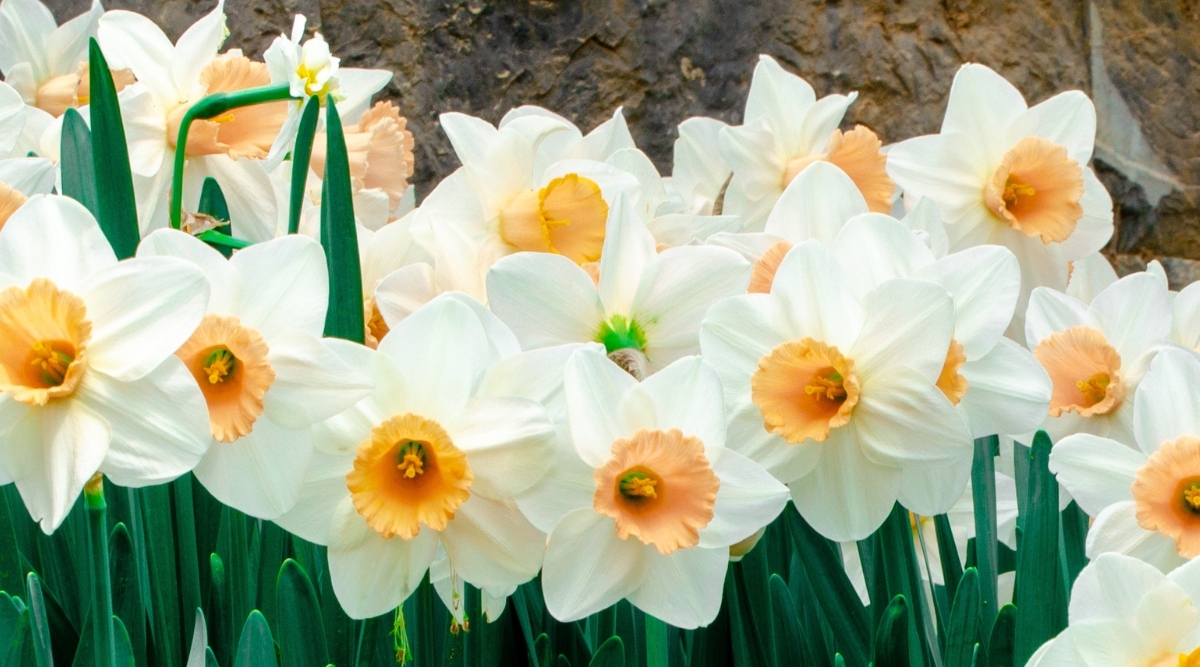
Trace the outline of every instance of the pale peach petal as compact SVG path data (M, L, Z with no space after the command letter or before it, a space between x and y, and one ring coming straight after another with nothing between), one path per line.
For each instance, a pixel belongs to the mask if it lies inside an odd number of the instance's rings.
M260 332L242 325L236 317L207 314L193 334L176 353L192 374L204 395L209 411L210 426L214 438L223 443L231 443L251 432L264 409L264 396L275 379L275 373L268 360L268 348Z
M778 241L766 250L760 258L754 262L747 293L770 293L775 274L787 253L792 248L792 244L786 241Z
M29 405L46 405L49 400L68 396L77 389L86 369L86 355L92 327L87 317L86 305L79 296L60 289L47 279L37 277L27 287L9 286L0 292L0 392L8 392L16 400Z
M1062 242L1071 235L1083 214L1083 209L1080 203L1084 192L1083 171L1079 163L1069 157L1065 147L1039 137L1025 137L1007 152L985 187L984 201L993 214L1027 236L1040 238L1045 243Z
M27 199L22 193L4 183L0 183L0 230L8 219Z
M751 399L760 410L766 429L781 436L790 444L798 444L810 439L820 442L827 438L831 429L847 424L859 399L861 387L853 361L843 356L837 348L809 338L785 342L760 359L757 369L751 377Z
M868 128L860 125L844 134L839 130L834 131L829 144L827 161L837 166L848 175L861 192L872 212L887 213L891 211L893 195L895 191L895 185L888 175L886 169L886 155L881 152L882 143L875 133Z
M949 400L956 406L966 394L969 387L968 380L959 372L967 360L964 350L964 346L956 340L952 338L949 346L944 364L937 380L936 385Z
M1183 436L1176 440L1164 443L1137 472L1132 487L1138 525L1149 531L1156 531L1175 540L1178 554L1189 559L1200 555L1200 438L1193 436Z
M1051 334L1038 343L1033 353L1050 376L1053 386L1049 409L1050 416L1059 417L1065 412L1074 411L1085 417L1108 413L1116 409L1124 397L1124 387L1120 377L1121 358L1099 330L1082 325Z
M519 194L504 207L500 216L500 235L505 242L521 250L559 253L579 264L598 261L602 250L609 208L598 185L590 179L571 173L562 177L556 178L539 191L528 191Z

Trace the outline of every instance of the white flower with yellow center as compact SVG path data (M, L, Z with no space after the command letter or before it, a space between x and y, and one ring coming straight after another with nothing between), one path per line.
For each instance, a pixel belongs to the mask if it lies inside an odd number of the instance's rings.
M862 293L856 286L868 280L878 256L868 252L845 261L819 241L806 241L788 252L775 274L769 293L729 297L710 308L700 332L701 352L722 377L729 416L730 446L766 467L776 478L789 484L797 508L811 525L831 540L846 541L866 538L883 522L897 500L917 504L929 494L916 471L955 464L970 456L972 436L948 397L937 385L955 330L954 300L941 285L925 280L894 278ZM956 494L940 508L922 508L926 514L948 510Z
M10 158L0 160L0 227L1 229L10 216L34 194L51 194L55 184L55 172L53 162L44 158Z
M1059 441L1051 451L1050 466L1062 484L1088 514L1096 519L1088 533L1087 552L1092 559L1104 552L1116 552L1136 557L1166 572L1200 555L1200 402L1194 389L1200 382L1200 358L1183 350L1168 348L1156 355L1143 381L1137 386L1133 421L1137 449L1117 441L1088 434L1076 434Z
M138 80L121 93L120 100L142 233L168 225L168 201L179 130L186 111L207 94L241 90L270 84L266 65L247 59L238 49L217 55L227 35L222 1L218 1L217 7L188 28L175 44L147 17L129 11L109 11L100 19L97 37L111 68L128 68ZM287 115L286 101L236 109L212 119L193 122L185 148L188 159L185 174L183 206L195 211L205 177L213 177L220 185L228 205L235 235L253 241L266 241L275 235L276 204L270 181L262 164Z
M563 256L546 253L523 252L504 258L495 264L487 277L490 308L510 326L526 350L568 343L598 342L604 344L612 359L638 377L646 377L681 357L699 352L699 327L706 310L719 299L744 292L749 278L749 264L733 251L712 246L683 246L656 252L655 241L645 225L623 205L623 198L618 196L605 239L596 277Z
M1041 647L1028 661L1027 667L1198 667L1200 659L1200 558L1166 575L1139 560L1115 554L1103 554L1083 569L1073 584L1068 612L1068 627Z
M1024 323L1027 344L1050 377L1053 387L1047 416L1041 426L1055 442L1074 433L1088 433L1114 439L1130 447L1136 446L1133 427L1136 389L1156 352L1169 342L1172 325L1171 301L1165 281L1156 275L1144 271L1121 279L1099 292L1089 304L1049 288L1034 289Z
M174 258L141 258L118 262L97 223L83 206L67 197L36 195L10 217L0 234L0 463L6 481L14 481L31 516L50 534L65 518L88 479L98 470L122 486L138 487L166 482L194 468L209 446L203 397L184 364L173 355L202 319L210 290L200 270Z
M335 104L343 125L355 123L367 108L370 98L390 82L393 75L390 71L339 67L340 59L332 55L328 44L320 33L315 33L309 40L304 40L307 17L297 14L294 19L291 35L280 35L272 43L263 56L269 70L271 83L288 83L293 100L288 105L288 115L283 127L270 149L268 161L274 167L292 147L299 124L304 103L312 96L317 96L322 107L331 101Z
M443 294L402 321L382 341L377 352L363 346L336 341L328 342L349 364L372 375L376 391L345 412L315 427L314 453L299 503L276 523L307 540L328 545L331 581L340 604L352 618L369 618L393 610L418 586L442 544L456 576L476 587L516 586L533 578L541 565L545 538L521 513L512 498L536 482L553 462L555 428L540 405L525 398L481 394L480 387L498 364L520 352L513 335L481 305L460 293Z
M138 257L176 257L192 263L204 272L212 287L207 313L194 333L176 352L205 396L213 443L194 471L199 481L220 501L255 517L271 519L290 509L297 499L311 450L311 426L346 409L372 391L369 377L351 368L320 340L325 321L328 286L325 255L317 242L299 234L261 243L235 253L230 260L191 235L174 230L160 230L149 235L139 246Z
M1029 292L1040 285L1063 291L1068 280L1068 263L1095 252L1108 243L1113 231L1112 201L1107 192L1088 165L1093 150L1096 119L1092 102L1080 91L1065 92L1030 108L1019 91L1002 77L981 64L965 64L955 76L940 134L912 138L890 147L887 159L888 173L904 191L905 201L910 207L925 195L938 204L953 251L983 244L1003 245L1013 252L1022 268L1022 297L1011 336L1020 340L1020 321Z
M679 628L693 628L711 623L717 614L731 546L749 537L777 517L787 501L787 490L750 460L725 447L725 423L720 381L699 357L684 358L640 383L593 348L576 351L566 367L565 388L570 433L578 457L591 469L590 484L574 487L555 498L551 510L560 516L548 540L542 580L548 611L563 623L583 618L625 599L644 612Z
M742 216L745 231L761 231L774 205L790 182L809 165L818 161L827 161L837 166L849 175L873 212L889 212L895 187L885 168L886 157L880 152L882 141L869 129L861 125L846 133L838 129L847 108L858 94L827 96L818 100L812 87L803 79L787 72L771 57L762 55L754 72L741 126L725 128L720 132L720 148L733 173L724 195L724 213Z

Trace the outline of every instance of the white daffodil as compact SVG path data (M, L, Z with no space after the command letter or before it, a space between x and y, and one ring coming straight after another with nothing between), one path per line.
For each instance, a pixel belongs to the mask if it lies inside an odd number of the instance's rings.
M1027 344L1050 377L1053 387L1047 416L1041 426L1055 442L1074 433L1087 433L1111 438L1131 447L1136 446L1133 427L1136 389L1156 352L1169 342L1172 326L1171 302L1165 281L1152 273L1143 272L1127 276L1100 291L1089 304L1049 288L1036 288L1031 296L1025 326Z
M725 423L720 381L699 357L684 358L640 383L594 348L577 351L566 366L565 389L570 433L577 454L591 471L590 484L565 491L552 501L559 518L548 540L542 580L548 611L562 622L580 619L625 599L644 612L679 628L693 628L711 623L718 613L730 546L744 540L772 521L786 505L787 490L750 460L725 447Z
M548 253L522 252L499 260L488 274L488 300L493 311L510 326L526 350L574 342L598 342L604 344L612 359L640 379L684 356L699 353L699 325L709 307L719 299L744 292L749 278L749 264L733 251L712 246L683 246L655 252L655 240L643 223L623 205L622 196L615 199L596 278L566 257Z
M118 262L97 223L82 205L68 197L35 195L11 216L0 233L0 377L0 463L6 481L14 481L31 516L50 534L63 521L86 483L98 470L119 485L137 487L167 482L193 468L208 448L204 400L185 365L172 354L192 334L203 315L210 291L201 271L174 258L143 258Z
M138 257L177 257L202 269L212 287L207 313L194 333L176 352L205 396L213 444L195 469L196 477L218 500L255 517L271 519L290 509L297 499L311 450L311 426L344 410L371 392L370 378L351 368L321 341L328 297L328 280L324 253L317 242L297 234L254 245L234 254L230 260L189 234L174 230L158 230L147 237L138 248Z
M390 71L339 67L340 59L332 55L328 44L320 33L315 33L311 39L304 40L306 17L297 13L294 19L291 35L279 35L263 55L270 72L270 80L275 83L288 83L293 99L289 104L286 121L270 149L268 163L275 166L292 147L299 124L304 103L312 96L317 96L324 107L331 99L336 105L340 120L346 126L357 123L367 110L371 97L389 83L394 75ZM370 131L372 122L368 122L366 127L355 130ZM372 117L367 120L380 120Z
M898 501L927 515L945 512L957 497L957 493L940 507L926 507L937 489L928 489L918 472L960 463L972 450L971 434L951 402L936 384L955 332L954 301L943 287L927 280L891 279L861 295L855 284L875 270L876 255L868 251L846 261L815 239L794 247L781 262L768 293L729 297L710 308L700 333L702 353L722 377L730 421L730 446L763 465L778 479L789 484L798 510L822 534L837 541L861 540L875 531Z
M0 160L0 229L8 219L30 196L37 194L50 194L54 188L55 174L52 161L42 158L10 158Z
M305 539L328 546L331 582L340 604L352 618L370 618L394 609L415 589L435 558L439 543L444 547L454 574L477 588L515 586L531 579L541 566L545 537L521 513L512 498L536 482L553 462L555 429L538 403L520 397L480 395L478 388L497 365L520 352L515 338L491 313L462 293L443 294L402 321L382 341L377 352L363 346L336 341L328 342L349 364L373 375L375 392L345 412L315 427L314 453L299 502L276 522Z
M4 0L0 5L0 67L7 83L15 88L27 104L55 117L61 116L66 109L87 103L87 82L88 39L95 35L99 19L105 11L98 0L93 1L88 11L58 26L51 11L38 0Z
M1010 336L1019 340L1022 333L1020 322L1029 292L1040 285L1062 291L1067 285L1069 263L1102 249L1113 233L1112 203L1109 194L1088 165L1094 146L1096 117L1092 102L1080 91L1064 92L1030 108L1019 91L1000 75L980 64L965 64L955 76L940 134L912 138L890 147L887 159L887 171L902 189L909 207L925 195L938 204L953 251L988 243L1006 246L1015 254L1022 268L1022 297Z
M1072 586L1067 628L1042 646L1027 662L1027 667L1196 667L1200 660L1200 559L1165 575L1137 559L1105 553L1082 570Z
M895 187L885 168L886 157L880 152L881 142L871 130L860 125L845 134L838 129L847 108L858 94L827 96L818 100L812 87L803 79L787 72L771 57L762 55L754 72L741 126L725 128L720 132L720 150L734 173L724 195L724 213L742 216L745 231L761 231L769 214L785 188L806 167L817 161L829 161L848 174L873 212L889 212Z
M174 45L152 20L129 11L109 11L100 19L97 38L111 67L130 69L138 81L121 92L120 100L143 235L152 229L168 226L168 200L180 125L187 110L207 94L234 91L267 85L272 81L265 65L248 59L236 50L217 55L227 35L222 0L218 0L216 8L189 27ZM198 120L192 124L185 149L188 158L184 183L183 206L195 211L205 178L214 177L224 193L236 235L254 241L265 241L275 236L276 204L270 181L260 159L266 156L286 117L288 102L276 102L236 109L210 120Z
M1090 559L1108 551L1134 556L1167 572L1200 554L1200 466L1200 401L1194 389L1200 382L1200 358L1186 351L1168 348L1156 355L1147 374L1137 388L1133 422L1137 449L1111 439L1087 434L1075 434L1057 443L1050 454L1050 468L1079 504L1095 521L1088 532L1087 553Z

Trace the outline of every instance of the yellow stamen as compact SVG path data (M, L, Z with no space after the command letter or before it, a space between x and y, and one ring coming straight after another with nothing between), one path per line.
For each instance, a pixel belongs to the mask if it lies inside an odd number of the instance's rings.
M814 396L818 401L823 398L834 401L843 400L847 396L843 383L843 378L835 369L830 368L818 373L805 388L805 393L810 396Z
M1180 653L1178 659L1178 667L1200 667L1200 648L1197 648L1189 654Z
M221 348L211 352L203 367L203 371L207 377L210 384L218 384L225 381L233 372L236 362L236 357L227 349Z
M47 385L54 387L61 386L65 379L68 367L74 361L73 357L64 351L55 349L53 341L35 341L32 345L31 364L40 368L42 379Z
M1088 379L1077 381L1076 386L1089 402L1093 403L1097 403L1105 398L1111 380L1108 373L1097 373Z
M1018 196L1032 196L1036 194L1036 190L1031 186L1009 179L1006 182L1002 197L1007 207L1012 208L1017 202Z
M402 446L398 453L402 460L397 466L407 479L412 479L424 472L425 456L423 447L419 442L409 441Z
M1183 499L1193 510L1200 511L1200 485L1193 485L1183 490Z
M217 116L210 119L209 120L216 123L226 123L235 120L235 115L231 112L227 112Z
M620 482L620 491L623 496L628 499L633 500L641 498L656 498L657 496L655 489L658 480L643 473L634 473L627 476Z

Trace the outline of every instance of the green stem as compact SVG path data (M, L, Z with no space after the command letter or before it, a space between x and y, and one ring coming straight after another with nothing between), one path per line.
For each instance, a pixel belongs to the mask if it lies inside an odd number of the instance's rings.
M289 84L282 83L230 92L217 93L204 97L186 111L181 122L176 144L170 204L170 220L172 229L180 229L182 220L182 199L183 173L186 162L186 147L191 123L196 120L210 119L236 108L292 99Z
M252 245L252 242L241 239L218 232L214 230L209 230L197 235L196 238L207 243L235 249L241 249Z
M108 536L106 520L106 503L103 492L103 476L98 472L85 487L85 506L88 522L88 531L91 550L92 609L91 614L94 636L95 664L101 667L115 667L115 643L113 625L112 596L108 550Z
M305 189L320 108L319 99L312 95L305 104L292 153L292 168L289 204L289 215L288 234L294 234L298 232Z
M645 617L645 627L647 667L668 667L669 661L669 653L668 630L666 623L646 613Z

